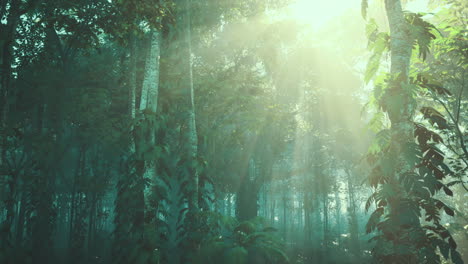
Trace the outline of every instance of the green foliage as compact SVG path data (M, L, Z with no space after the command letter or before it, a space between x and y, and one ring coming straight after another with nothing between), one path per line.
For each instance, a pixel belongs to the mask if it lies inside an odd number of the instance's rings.
M383 32L378 32L378 28L375 20L371 19L366 26L366 30L369 41L369 51L373 52L367 64L366 71L364 75L364 79L367 84L373 77L374 77L378 70L380 65L381 59L385 51L389 49L389 43L390 38L388 34Z
M440 142L441 136L416 123L414 135L418 143L403 146L400 154L411 166L409 171L400 175L397 183L392 180L394 159L391 155L392 147L383 148L371 155L379 157L369 177L370 183L376 189L366 202L366 211L375 203L377 207L371 215L366 226L366 232L371 233L377 231L377 235L372 240L401 240L394 237L399 235L398 225L421 234L409 239L416 239L416 246L413 250L424 252L430 248L425 242L433 235L442 238L443 246L450 246L455 250L456 246L452 240L443 240L448 237L447 232L439 228L441 219L440 211L444 211L448 216L454 216L454 210L441 201L433 197L442 189L447 195L452 196L454 192L442 181L452 172L443 162L443 152L430 142ZM402 201L397 215L385 211L385 207L392 202L395 196L408 197ZM432 223L424 228L433 232L421 231L410 228L419 222L420 210L425 211L425 221ZM376 254L383 254L389 256L406 255L403 249L385 253L380 252L386 245L379 242L374 249ZM455 258L458 253L454 253Z
M425 116L423 117L429 120L429 121L432 125L437 124L438 129L442 130L444 129L448 129L449 127L447 123L447 121L442 114L433 108L431 107L422 107L420 111Z
M429 53L430 44L432 40L436 39L436 36L433 34L438 31L434 25L426 21L421 18L426 14L420 13L417 14L413 13L405 13L405 17L407 21L410 26L410 34L414 41L414 45L417 45L419 50L419 55L424 61Z
M377 133L373 141L368 150L369 155L370 154L376 154L380 152L381 152L389 147L391 136L390 130L386 129L383 129Z
M455 211L435 196L442 190L447 196L453 196L453 191L444 183L444 179L453 174L447 164L445 154L437 145L444 143L443 136L439 131L451 129L443 114L430 106L422 106L420 110L425 120L438 130L430 130L420 123L413 122L413 113L417 105L420 91L428 91L441 96L451 95L449 91L428 75L419 73L408 83L401 82L403 76L391 76L383 84L378 83L374 93L375 100L379 103L378 110L386 111L392 123L391 129L378 132L368 152L368 160L371 165L368 180L374 191L365 204L366 211L375 203L376 208L370 216L366 228L366 232L375 234L371 241L373 245L373 254L379 263L414 263L419 262L438 263L442 261L435 251L439 248L443 257L458 262L458 253L448 254L449 249L456 252L456 244L449 232L441 226L441 210L451 217L455 215ZM411 40L414 46L418 46L419 54L423 61L427 58L431 42L435 39L436 27L422 19L423 14L406 13L405 18L409 25ZM379 53L386 48L374 45L380 40L376 25L372 21L368 24L367 31L371 50L375 52L367 66L365 79L367 83L375 73L380 61ZM383 114L378 111L369 126L374 128ZM419 223L423 215L427 225L423 226ZM406 135L412 138L398 138ZM431 241L437 241L435 246ZM409 131L414 132L410 136Z
M190 1L191 10L180 10L182 1L132 0L107 1L103 0L7 0L0 2L1 67L0 88L0 263L100 263L170 264L189 263L364 263L370 254L366 245L359 246L359 241L375 235L372 245L380 263L417 263L412 252L416 252L422 262L439 263L445 258L460 264L463 246L455 243L465 231L460 207L444 196L460 199L457 187L462 187L467 169L462 159L465 127L466 93L458 86L466 69L466 29L455 23L452 17L442 26L443 36L434 40L435 27L424 21L421 14L406 14L413 43L420 53L419 69L412 69L412 82L402 86L403 93L394 93L395 77L379 73L380 64L389 48L390 36L378 30L376 21L370 20L367 26L368 45L372 52L364 80L375 84L372 102L376 108L368 127L375 136L372 143L357 114L364 90L356 90L363 84L347 64L356 58L348 44L341 50L342 35L328 47L330 35L347 33L346 42L358 35L341 24L352 19L334 19L322 34L313 33L299 22L268 15L284 11L272 9L290 4L288 0ZM134 118L129 112L140 99L148 54L145 33L156 30L161 34L160 86L157 111L137 110ZM370 142L367 158L372 163L368 180L374 191L364 206L371 213L365 235L360 233L362 213L358 205L366 189L358 188L363 169L359 157ZM389 123L408 103L421 110L416 115L410 144L398 145L402 140ZM198 145L197 159L186 158L187 98L194 99ZM181 12L191 11L190 28L192 49L189 54L172 35ZM264 215L268 220L256 218L243 222L217 213L232 214L234 206L247 219L254 215ZM188 212L188 205L196 186L198 190L198 212ZM443 225L445 215L457 217L458 228ZM187 83L189 69L180 67L180 61L193 68L193 83ZM367 20L368 0L363 0L361 8L362 16ZM195 95L187 96L187 87L192 85ZM403 173L395 173L401 166L408 169ZM418 96L425 96L425 100L412 100Z
M196 263L215 263L224 262L236 264L259 263L290 263L286 255L283 248L284 247L279 238L275 233L277 229L265 227L262 219L258 218L232 225L232 220L224 217L218 217L217 221L219 227L218 233L211 237L205 238L203 245L196 258Z

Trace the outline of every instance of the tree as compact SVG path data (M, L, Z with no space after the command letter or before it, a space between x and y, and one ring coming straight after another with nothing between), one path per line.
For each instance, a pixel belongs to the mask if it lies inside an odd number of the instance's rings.
M401 2L397 0L386 0L385 7L390 31L388 47L391 55L391 68L383 86L375 88L375 92L380 108L387 114L391 124L390 129L381 131L387 135L388 141L377 155L371 154L367 157L373 167L369 177L370 184L376 189L367 202L366 209L375 201L376 209L371 215L366 227L368 233L378 229L377 235L373 239L376 243L372 252L378 261L389 263L408 263L430 261L440 264L440 257L435 253L438 246L446 259L450 250L452 260L458 263L462 262L459 254L456 250L456 244L448 231L441 225L438 210L442 209L453 217L453 210L440 201L433 197L438 190L443 189L449 196L453 193L441 181L446 175L448 167L443 163L443 153L433 148L424 135L431 132L413 121L417 104L415 97L416 86L410 82L410 71L413 43L417 43L420 55L424 58L430 41L435 36L429 31L434 27L422 20L420 15L403 12ZM432 223L423 226L420 220L421 210L425 210L425 220ZM370 36L380 36L374 30Z

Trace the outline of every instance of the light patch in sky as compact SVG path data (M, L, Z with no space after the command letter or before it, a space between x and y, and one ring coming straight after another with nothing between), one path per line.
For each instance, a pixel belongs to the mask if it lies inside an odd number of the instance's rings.
M297 0L289 6L288 11L295 19L301 22L312 25L316 29L321 27L336 17L340 16L347 10L351 8L360 8L361 0L326 0L328 1L320 0Z
M414 0L409 2L408 2L405 7L405 11L406 10L413 12L429 12L428 5L428 0Z

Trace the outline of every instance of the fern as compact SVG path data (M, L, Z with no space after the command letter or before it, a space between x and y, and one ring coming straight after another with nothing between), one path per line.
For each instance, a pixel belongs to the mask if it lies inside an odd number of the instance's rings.
M187 182L185 175L182 171L184 167L179 158L172 152L167 151L160 160L159 164L159 177L157 178L153 187L153 199L157 206L157 213L153 224L158 238L155 246L163 253L159 258L168 263L180 263L182 254L183 247L188 235L188 229L186 224L187 204L185 197Z
M227 263L246 264L250 258L254 256L259 258L268 263L289 263L289 259L283 250L284 246L277 235L275 228L265 228L261 218L255 218L249 221L242 222L236 225L232 225L232 221L221 216L212 219L220 219L216 222L219 224L219 234L213 234L211 238L205 238L204 245L197 256L195 263ZM222 224L218 221L223 219L223 222L229 224Z

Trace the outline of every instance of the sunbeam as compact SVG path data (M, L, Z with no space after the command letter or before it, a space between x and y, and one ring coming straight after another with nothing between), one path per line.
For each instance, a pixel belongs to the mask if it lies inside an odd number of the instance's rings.
M0 0L0 264L295 264L446 263L461 264L468 261L467 215L468 119L467 0L46 0Z

